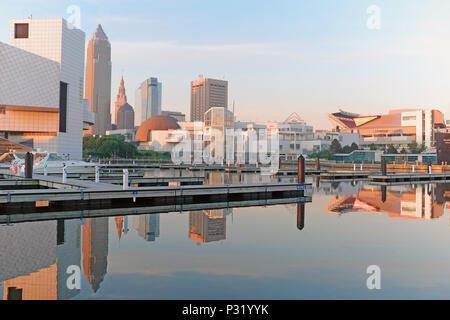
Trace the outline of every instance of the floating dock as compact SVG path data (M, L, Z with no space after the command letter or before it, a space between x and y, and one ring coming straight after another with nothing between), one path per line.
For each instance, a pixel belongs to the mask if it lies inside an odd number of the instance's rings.
M188 211L222 209L248 207L263 207L279 205L306 203L313 201L309 195L304 197L284 198L277 198L250 200L222 202L192 203L172 204L136 207L114 207L92 208L77 210L57 210L52 211L47 208L37 208L29 211L25 210L21 212L8 214L0 214L0 224L8 224L38 221L44 221L58 219L83 219L99 217L120 216L132 215L153 214L176 212L182 213ZM43 211L36 209L45 209Z
M450 181L450 173L391 173L393 174L381 175L373 175L369 176L370 180L375 183L401 183L422 182L428 182L432 181L437 182Z

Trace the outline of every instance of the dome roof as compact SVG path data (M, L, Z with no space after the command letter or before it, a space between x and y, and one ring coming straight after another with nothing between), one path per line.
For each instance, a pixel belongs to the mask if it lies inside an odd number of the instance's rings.
M149 135L150 131L154 131L175 130L180 129L176 119L172 117L163 115L159 115L152 117L143 122L137 131L135 140L142 142L149 142Z
M119 107L118 112L133 111L134 113L134 110L132 106L127 103L123 104L123 105Z

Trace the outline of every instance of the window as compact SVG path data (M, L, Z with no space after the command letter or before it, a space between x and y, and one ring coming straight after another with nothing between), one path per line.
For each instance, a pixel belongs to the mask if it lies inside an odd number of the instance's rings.
M18 39L28 38L29 36L29 24L15 24L15 38Z
M66 132L67 128L67 96L68 84L63 82L60 82L60 96L59 117L60 115L59 124L59 132Z
M404 116L403 119L404 121L415 120L416 120L416 116Z
M16 287L8 287L7 301L8 300L22 300L22 289L20 289Z

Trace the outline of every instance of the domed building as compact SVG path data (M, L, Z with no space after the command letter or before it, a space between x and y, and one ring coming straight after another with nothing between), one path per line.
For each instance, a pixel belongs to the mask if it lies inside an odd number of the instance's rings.
M174 131L181 129L176 119L172 117L163 115L158 115L148 119L141 124L136 133L135 141L140 142L139 149L142 150L150 150L162 152L170 152L174 145L178 143L180 139L179 134L175 134Z
M127 129L134 129L135 113L133 107L127 103L125 103L118 109L117 114L117 128L118 130Z

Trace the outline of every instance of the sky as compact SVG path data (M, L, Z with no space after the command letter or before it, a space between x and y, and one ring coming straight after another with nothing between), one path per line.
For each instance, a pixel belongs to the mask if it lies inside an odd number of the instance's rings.
M341 109L360 114L384 113L391 109L415 108L438 109L450 116L450 0L277 0L232 0L222 1L190 0L129 0L125 1L107 0L0 0L0 41L9 43L9 19L32 16L36 18L59 17L70 19L69 7L76 6L80 9L80 24L88 42L100 22L112 45L112 109L118 89L121 75L123 74L129 103L134 106L134 92L141 82L150 77L157 77L163 84L162 110L184 111L189 119L190 99L190 82L201 76L229 80L229 108L235 103L236 118L241 121L283 121L294 111L317 129L327 129L331 127L327 114ZM376 5L376 11L367 10Z

